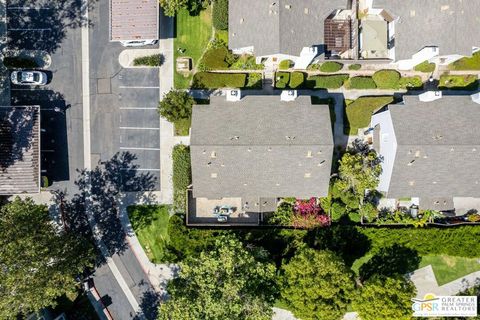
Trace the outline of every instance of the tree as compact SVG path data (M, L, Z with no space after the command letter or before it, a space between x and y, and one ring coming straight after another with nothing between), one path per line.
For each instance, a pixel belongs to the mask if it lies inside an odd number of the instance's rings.
M169 121L174 122L178 120L190 118L192 113L192 107L194 103L194 99L186 92L172 89L172 90L165 94L162 101L160 101L158 111L161 116L165 118Z
M376 277L366 282L361 289L359 294L355 296L352 305L353 309L360 314L361 319L377 320L390 319L406 320L411 318L412 313L411 306L412 305L411 298L415 297L416 290L411 281L401 277L396 278Z
M188 7L187 6L189 1L187 0L159 0L160 5L163 9L166 16L170 16L173 17L180 9Z
M76 235L63 233L57 230L50 219L47 207L43 205L37 205L30 199L22 200L17 197L14 201L0 208L0 318L14 318L19 314L27 314L55 304L55 298L75 290L76 282L75 277L83 272L90 265L94 257L92 248L88 242Z
M310 319L320 319L324 320L333 319L340 319L346 311L347 306L355 288L352 274L350 270L345 266L344 262L331 251L317 251L309 248L302 250L293 257L290 262L282 267L283 276L281 288L281 296L289 305L294 313L297 317L305 320Z
M168 291L171 297L167 302L161 305L159 313L159 319L171 320L182 319L251 319L266 320L272 317L272 306L275 299L276 286L275 281L275 268L271 263L260 262L255 259L255 252L251 253L236 239L229 237L218 237L213 250L202 252L198 258L190 257L180 264L180 272L179 277L171 281L168 286Z
M213 7L212 19L214 28L221 30L225 30L228 29L228 0L215 0Z

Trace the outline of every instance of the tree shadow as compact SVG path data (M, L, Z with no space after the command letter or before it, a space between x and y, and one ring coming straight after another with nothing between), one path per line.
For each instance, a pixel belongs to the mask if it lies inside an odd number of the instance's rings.
M148 319L149 320L154 320L158 318L158 309L162 298L160 294L153 291L148 291L144 293L139 302L140 310L141 308L141 313L136 315L133 319L136 320Z
M343 225L339 226L333 226L330 228L319 228L309 231L305 237L305 241L310 247L321 250L330 250L336 253L343 258L347 266L351 266L355 260L363 256L370 250L371 242L368 237L358 231L355 226L347 225Z
M390 277L390 276L401 275L411 272L417 269L421 259L417 251L412 249L395 244L393 246L380 249L370 260L361 266L359 272L361 280L364 281L369 279L374 275L380 275Z
M79 170L79 175L75 183L78 188L78 192L68 199L65 191L53 191L55 205L59 211L64 229L70 232L87 236L94 242L91 226L94 220L97 228L97 236L106 247L110 255L122 253L127 247L126 236L120 218L120 205L125 194L134 191L142 191L138 194L134 193L129 195L131 203L153 203L153 195L147 190L153 190L157 179L151 174L138 171L138 166L132 162L137 159L134 154L128 152L116 153L110 160L102 162L91 171ZM98 264L105 263L103 257L99 257ZM91 214L90 223L86 210Z

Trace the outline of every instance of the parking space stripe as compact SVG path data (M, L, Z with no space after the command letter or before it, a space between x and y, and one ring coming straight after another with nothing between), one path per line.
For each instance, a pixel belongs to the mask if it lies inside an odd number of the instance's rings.
M7 10L50 10L53 8L43 7L7 7Z
M123 110L157 110L157 108L156 107L152 108L140 107L121 107L118 109Z
M161 149L159 148L154 148L138 147L120 147L121 150L141 150L154 151L158 151Z
M119 127L120 129L131 130L160 130L160 128L156 128L140 127Z
M49 31L52 29L50 28L7 28L7 31Z
M126 89L159 89L159 86L119 86L119 88Z
M134 170L141 171L160 171L160 169L144 168L138 168ZM120 170L127 170L129 171L133 169L123 168Z

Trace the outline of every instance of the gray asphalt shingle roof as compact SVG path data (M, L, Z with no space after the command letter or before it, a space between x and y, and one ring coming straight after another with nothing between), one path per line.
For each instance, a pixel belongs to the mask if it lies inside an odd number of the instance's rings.
M400 18L395 24L395 56L396 60L410 59L413 55L426 46L439 46L440 55L460 54L468 56L472 54L472 47L480 47L480 34L478 30L480 22L480 1L462 0L374 0L374 7L387 10L392 16Z
M230 0L229 5L229 45L231 49L253 46L255 55L260 56L275 54L299 55L303 47L324 44L324 21L335 9L346 9L347 0L331 0L327 1L307 0Z
M311 105L310 97L300 97L294 102L281 102L278 96L248 96L237 102L228 102L222 97L212 97L210 105L198 105L193 108L191 140L192 177L194 197L204 197L214 199L225 197L260 197L271 198L293 196L304 198L327 195L328 189L333 149L333 139L328 105Z
M13 107L0 107L0 195L8 195L24 193L38 193L40 190L40 155L39 151L40 145L40 114L38 106L17 106Z
M478 127L480 120L480 105L473 102L469 96L444 96L443 98L432 102L420 102L417 97L405 97L405 105L393 105L389 107L397 141L397 149L394 166L388 193L389 197L423 197L427 198L448 197L480 197L480 131Z
M159 13L158 0L110 0L110 39L114 41L131 40L151 40L158 39L159 35L158 25Z

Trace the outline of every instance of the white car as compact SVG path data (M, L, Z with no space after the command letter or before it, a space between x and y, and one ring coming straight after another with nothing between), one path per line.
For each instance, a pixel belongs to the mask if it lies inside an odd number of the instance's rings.
M121 45L125 47L137 47L142 46L153 45L157 43L157 40L129 40L127 41L120 41Z
M30 70L24 70L20 71L13 71L11 74L11 81L13 84L20 85L45 85L47 82L47 76L44 72L40 71Z

